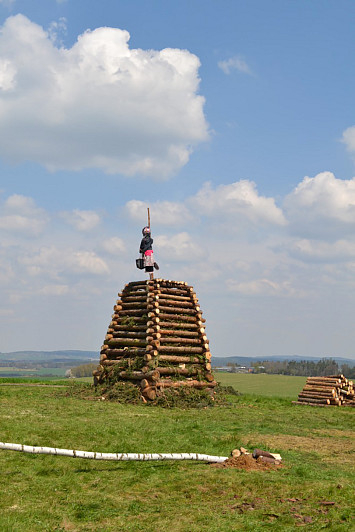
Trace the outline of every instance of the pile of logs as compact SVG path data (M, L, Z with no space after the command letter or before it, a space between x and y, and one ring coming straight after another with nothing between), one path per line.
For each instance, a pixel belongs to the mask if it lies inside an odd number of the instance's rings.
M296 404L305 404L317 406L325 406L329 405L340 406L355 406L355 393L353 383L353 381L347 379L342 375L330 375L332 376L318 377L308 377L305 386L298 396L298 400L292 402Z
M129 381L139 385L144 399L154 400L159 392L166 388L193 387L199 389L213 389L216 385L211 369L211 356L208 339L205 334L204 321L195 291L187 283L161 279L129 282L118 296L113 315L100 354L100 366L93 372L95 385L111 381Z

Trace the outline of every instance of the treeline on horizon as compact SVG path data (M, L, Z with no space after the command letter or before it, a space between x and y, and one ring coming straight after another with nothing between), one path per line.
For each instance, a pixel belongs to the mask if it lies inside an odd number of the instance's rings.
M293 360L277 361L271 361L267 360L254 362L251 365L254 373L259 373L276 374L296 376L322 376L343 374L347 379L355 378L355 366L351 367L347 364L343 364L339 365L334 359L323 358L317 362L304 360L298 361Z

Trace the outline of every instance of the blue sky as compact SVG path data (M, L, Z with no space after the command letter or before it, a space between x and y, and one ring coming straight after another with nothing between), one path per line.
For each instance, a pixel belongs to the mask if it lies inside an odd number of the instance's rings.
M249 355L355 356L353 337L355 250L355 205L354 35L355 4L351 1L183 1L176 3L165 1L0 0L0 352L28 349L98 349L104 337L116 295L125 283L141 276L134 263L148 205L151 211L155 254L163 277L187 281L196 288L205 317L212 351L216 356Z

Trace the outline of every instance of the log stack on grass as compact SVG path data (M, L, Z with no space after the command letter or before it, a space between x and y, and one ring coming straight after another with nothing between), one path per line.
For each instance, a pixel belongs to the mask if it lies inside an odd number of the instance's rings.
M100 355L100 366L93 372L95 385L123 381L129 381L139 386L144 400L154 400L164 389L185 387L191 388L212 390L217 384L211 372L211 354L200 307L193 287L184 282L160 279L147 281L129 282L119 294Z
M327 406L331 405L336 406L355 406L355 393L353 383L353 381L347 379L342 375L330 375L332 376L314 377L308 377L305 386L298 396L298 400L293 402L297 404L305 404L317 406Z

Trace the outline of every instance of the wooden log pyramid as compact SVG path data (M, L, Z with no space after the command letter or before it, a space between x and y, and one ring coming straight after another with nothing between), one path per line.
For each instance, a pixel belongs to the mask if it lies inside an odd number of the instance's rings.
M146 281L137 281L126 284L117 301L100 355L100 366L93 372L95 385L115 381L130 381L140 386L143 398L153 400L166 388L172 387L176 388L184 386L213 391L216 383L211 372L211 356L208 339L205 334L204 321L193 287L184 282L160 279Z

